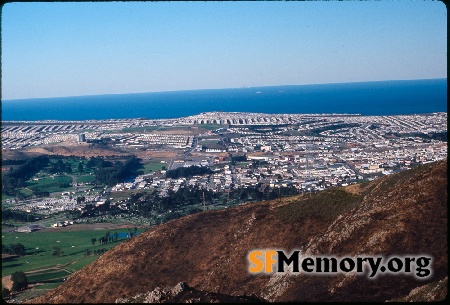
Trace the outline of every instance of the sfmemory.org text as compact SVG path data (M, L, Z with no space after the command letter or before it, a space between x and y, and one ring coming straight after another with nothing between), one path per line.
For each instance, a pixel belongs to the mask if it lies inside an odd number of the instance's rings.
M363 275L367 274L369 278L375 278L380 274L384 273L413 275L421 279L429 277L432 273L431 265L433 258L425 255L407 256L392 256L388 257L380 256L334 257L336 256L310 256L306 257L302 256L298 250L294 251L289 255L280 250L253 250L248 253L249 272L253 274L262 273L285 272L312 274L334 274L355 272ZM289 271L285 271L286 266L290 267Z

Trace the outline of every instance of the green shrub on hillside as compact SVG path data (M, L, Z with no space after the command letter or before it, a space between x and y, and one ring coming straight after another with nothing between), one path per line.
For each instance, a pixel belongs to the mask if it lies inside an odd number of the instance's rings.
M295 221L293 222L301 221L307 218L332 219L356 207L361 202L363 197L360 195L355 195L347 192L339 188L334 189L330 189L316 193L310 197L303 198L297 201L279 208L278 211L281 217L288 221Z

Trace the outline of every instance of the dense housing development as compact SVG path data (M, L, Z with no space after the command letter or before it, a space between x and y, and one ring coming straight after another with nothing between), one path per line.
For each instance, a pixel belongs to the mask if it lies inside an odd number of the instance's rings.
M146 190L154 192L161 198L186 187L194 187L215 193L225 193L238 189L267 187L271 189L292 188L299 193L324 190L329 187L348 185L364 179L371 179L408 169L412 166L440 160L447 157L447 113L435 113L418 115L366 116L350 114L276 114L210 112L184 118L160 120L134 119L94 121L41 121L1 122L2 151L59 145L106 147L129 152L152 151L171 151L172 155L161 159L163 169L139 175L128 181L123 181L97 192L89 188L89 183L75 183L73 187L85 189L84 202L77 201L77 196L68 193L46 198L29 198L20 202L14 209L45 214L68 210L83 210L87 202L98 206L104 204L111 193L129 190ZM204 174L173 178L166 175L166 171L192 166L210 168L210 172ZM126 201L113 202L119 209L128 210Z

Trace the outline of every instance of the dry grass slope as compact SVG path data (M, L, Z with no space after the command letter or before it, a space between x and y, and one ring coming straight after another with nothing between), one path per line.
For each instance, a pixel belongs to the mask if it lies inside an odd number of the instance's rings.
M69 277L65 283L54 290L31 302L50 303L113 302L119 298L128 298L151 291L157 287L172 287L181 281L198 290L235 296L252 295L271 301L384 301L407 296L413 288L444 279L447 275L447 160L436 163L420 167L414 170L386 177L361 185L358 190L334 189L303 197L299 196L278 200L255 203L219 211L207 211L168 222L119 245L88 266ZM305 253L313 255L345 255L372 254L387 255L426 254L434 257L433 275L428 281L418 281L414 276L384 275L374 279L341 275L333 276L312 276L250 275L247 271L247 252L257 248L301 249Z

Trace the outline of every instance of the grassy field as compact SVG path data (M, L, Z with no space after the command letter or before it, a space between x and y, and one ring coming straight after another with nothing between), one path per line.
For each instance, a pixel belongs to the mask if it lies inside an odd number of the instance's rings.
M49 290L53 289L55 288L61 284L62 283L45 283L47 284L40 285L35 287L35 289L44 290L42 289Z
M32 194L32 191L26 188L19 188L18 190L22 195L27 196L28 196Z
M89 183L95 180L95 176L93 175L84 175L77 178L77 183Z
M40 273L34 274L29 274L27 275L27 279L29 283L38 283L53 280L51 281L57 282L61 281L62 282L64 278L65 278L71 274L72 273L64 270L61 270L53 269L48 271Z
M26 183L27 187L31 189L34 188L44 191L52 192L63 191L67 189L72 189L72 187L60 187L60 184L69 184L69 186L72 182L72 178L68 176L62 175L63 176L47 177L41 178L37 181L32 180L32 181Z
M158 163L152 162L144 164L144 170L143 168L144 174L148 174L152 172L156 172L157 171L162 170L163 167L167 168L168 166L168 165L164 163Z
M67 158L62 161L71 165L72 172L68 174L62 174L57 176L49 175L46 171L50 166L41 170L29 180L25 182L25 187L17 189L22 196L29 196L33 194L33 189L35 188L41 191L47 191L50 193L56 193L70 191L75 191L75 189L71 184L75 181L79 183L89 183L94 181L95 177L93 173L95 169L88 169L86 165L88 161L77 158ZM7 196L2 193L2 200L10 199L15 197ZM78 168L80 161L83 165L83 171L79 172ZM58 159L49 158L51 163L55 163ZM66 187L59 187L64 185L70 185Z
M19 293L14 296L14 300L17 302L25 301L43 294L57 287L63 283L68 276L95 261L100 256L93 254L94 250L105 249L110 249L127 239L119 237L118 241L100 245L98 239L103 236L108 232L111 234L118 233L129 233L128 229L100 230L91 230L62 232L55 228L50 228L32 233L24 233L2 232L2 244L7 245L20 243L25 246L25 256L2 261L2 277L13 273L17 271L22 271L26 274L28 281L32 288ZM53 257L53 253L54 247L60 247L63 252L61 257ZM86 250L91 250L92 254L86 257ZM97 242L93 246L91 238L96 238ZM139 234L145 229L138 229Z
M92 262L94 258L85 257L85 253L88 249L92 251L104 248L109 249L115 246L127 238L121 238L116 242L109 242L100 246L98 239L103 236L108 232L111 234L118 233L127 233L128 229L106 230L74 231L70 232L58 232L58 228L50 228L31 233L2 232L2 244L7 245L20 243L24 245L26 254L25 256L3 261L2 262L2 276L8 275L16 271L21 271L25 272L74 263L67 266L71 271L75 271ZM60 247L64 254L60 257L52 257L54 247ZM92 246L91 238L96 238L97 242ZM137 232L142 232L142 229Z

